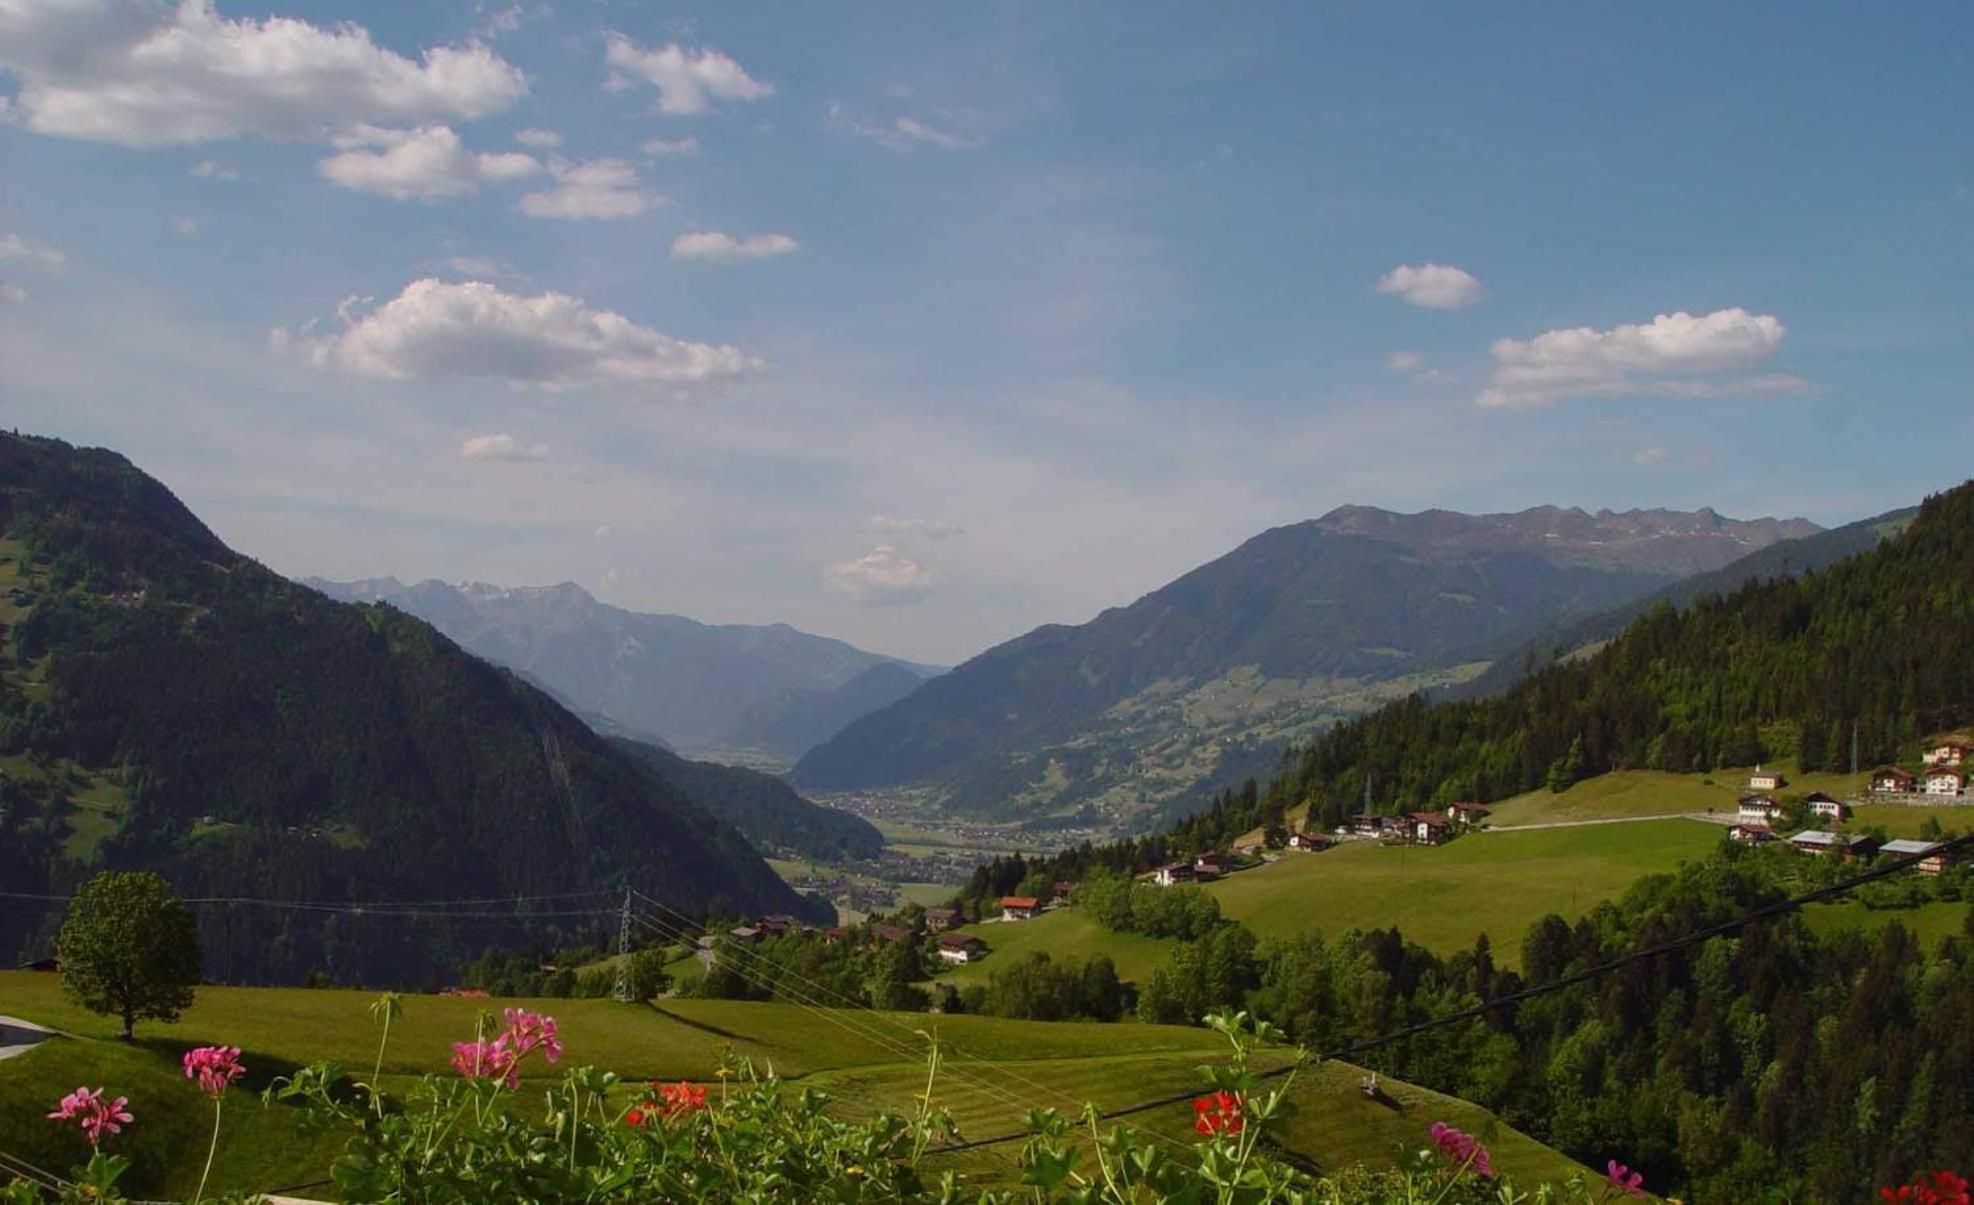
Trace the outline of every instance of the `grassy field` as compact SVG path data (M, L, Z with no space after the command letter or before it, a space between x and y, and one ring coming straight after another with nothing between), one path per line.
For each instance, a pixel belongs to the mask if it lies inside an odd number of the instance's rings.
M1315 929L1334 935L1355 927L1398 926L1407 938L1443 954L1469 947L1481 932L1489 934L1498 963L1516 965L1522 936L1529 925L1551 911L1569 917L1617 895L1640 876L1674 869L1681 861L1703 858L1724 839L1720 827L1687 819L1602 826L1471 834L1442 847L1387 847L1368 842L1349 842L1322 854L1290 854L1265 867L1238 873L1208 887L1220 900L1223 911L1263 936L1293 934Z
M1750 766L1718 770L1708 775L1682 775L1651 771L1618 771L1581 781L1560 794L1541 789L1493 804L1489 824L1495 827L1702 812L1731 813L1745 790ZM1929 817L1937 819L1944 827L1965 830L1974 826L1974 807L1923 807L1868 803L1857 808L1849 829L1882 827L1892 836L1916 836ZM1848 774L1819 773L1799 774L1786 764L1782 766L1790 784L1776 795L1797 795L1820 791L1843 799L1854 795L1857 782Z
M1810 905L1803 913L1804 920L1814 932L1822 934L1848 928L1874 930L1897 921L1913 931L1927 947L1934 947L1946 937L1963 933L1972 905L1965 903L1933 902L1911 909L1869 909L1859 902Z
M1170 940L1110 932L1102 928L1083 908L1055 909L1027 922L978 924L962 927L957 931L981 937L990 947L990 955L982 961L955 968L939 976L940 980L963 986L972 983L984 983L996 967L1005 966L1036 950L1047 952L1053 959L1085 958L1100 952L1111 956L1121 980L1141 981L1163 962L1176 943Z
M568 1049L564 1065L598 1064L634 1079L708 1078L727 1049L768 1064L786 1078L826 1089L848 1113L905 1108L923 1083L921 1030L937 1032L950 1057L934 1094L972 1136L1017 1129L1026 1110L1040 1104L1076 1111L1086 1099L1109 1107L1195 1086L1197 1064L1216 1059L1223 1048L1218 1037L1200 1029L1119 1024L1049 1024L916 1014L826 1013L784 1005L690 1000L639 1007L594 1000L481 1001L407 997L386 1062L386 1086L402 1086L411 1074L446 1070L450 1042L472 1034L476 1015L487 1005L524 1004L555 1014ZM114 1041L112 1023L62 1002L53 976L0 972L0 998L7 1012L73 1032L0 1064L0 1148L57 1171L81 1159L81 1142L40 1117L55 1099L81 1082L130 1096L138 1121L118 1148L138 1161L133 1188L186 1196L196 1179L208 1114L203 1099L177 1074L177 1056L188 1046L221 1042L242 1046L253 1089L305 1062L325 1058L368 1071L378 1036L366 1010L371 994L336 990L207 988L178 1024L143 1026L134 1045ZM1498 1162L1525 1177L1556 1177L1572 1169L1566 1159L1498 1125L1480 1109L1400 1084L1390 1086L1402 1109L1374 1106L1355 1091L1356 1070L1334 1064L1305 1074L1296 1091L1305 1109L1289 1133L1291 1149L1328 1165L1388 1158L1399 1143L1417 1144L1429 1123L1443 1118L1494 1135ZM336 1139L302 1133L293 1112L241 1094L231 1097L215 1179L221 1186L262 1191L316 1179L340 1145ZM972 1178L1006 1180L1018 1145L949 1158ZM1186 1142L1187 1109L1183 1105L1142 1119L1146 1125ZM522 1093L543 1084L539 1066Z

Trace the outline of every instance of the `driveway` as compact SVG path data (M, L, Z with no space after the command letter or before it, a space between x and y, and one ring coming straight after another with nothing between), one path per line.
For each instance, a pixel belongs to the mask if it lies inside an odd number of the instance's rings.
M56 1031L13 1017L0 1016L0 1061L25 1052L46 1039L58 1035Z

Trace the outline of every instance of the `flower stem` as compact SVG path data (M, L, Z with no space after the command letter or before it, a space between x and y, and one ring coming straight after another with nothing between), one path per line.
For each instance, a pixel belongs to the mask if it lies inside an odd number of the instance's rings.
M208 1153L199 1184L193 1199L194 1205L203 1199L203 1192L208 1180L216 1152L220 1129L222 1102L221 1097L215 1095L214 1100L215 1111L213 1131Z

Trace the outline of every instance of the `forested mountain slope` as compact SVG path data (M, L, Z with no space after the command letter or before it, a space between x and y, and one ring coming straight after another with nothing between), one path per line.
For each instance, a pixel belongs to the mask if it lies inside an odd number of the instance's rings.
M1514 514L1472 516L1439 510L1409 515L1348 506L1316 520L1269 531L1132 604L1075 627L1049 625L988 651L852 725L802 758L792 775L796 784L821 790L926 784L949 809L972 815L1046 817L1078 809L1122 827L1141 827L1195 794L1229 759L1251 765L1255 754L1415 688L1456 682L1536 632L1651 591L1685 574L1720 567L1763 545L1818 530L1803 520L1730 521L1710 512L1587 512L1546 507Z
M8 768L0 817L0 877L17 890L60 894L96 864L158 869L188 895L324 900L409 900L543 896L632 883L683 910L794 911L814 907L780 881L741 837L518 677L467 654L427 624L391 607L338 604L229 550L166 489L112 452L0 434L0 531L4 531L7 637L0 672L0 757ZM487 941L595 924L550 901L531 928L492 918L424 923L251 907L202 914L210 970L229 966L235 978L288 979L310 971L401 982L438 973ZM0 945L11 955L46 921L16 908L0 914Z
M810 634L786 625L706 624L683 616L634 612L601 602L572 582L534 588L428 580L407 586L391 577L340 583L311 577L303 582L343 601L386 602L425 620L478 656L525 673L574 705L675 749L753 752L788 761L869 709L893 701L936 670L866 652L842 641ZM903 678L879 677L888 690L849 685L880 667Z
M671 751L640 741L620 737L611 739L611 744L641 761L656 775L679 788L695 803L738 829L756 849L769 854L788 854L825 861L875 858L881 852L885 839L872 823L850 812L822 806L803 798L780 777L751 769L688 759Z
M1555 657L1577 653L1621 633L1633 619L1661 603L1684 605L1709 595L1727 593L1747 583L1797 575L1823 567L1876 546L1882 540L1903 531L1919 511L1917 507L1903 507L1884 514L1809 535L1777 541L1717 570L1692 575L1646 596L1538 636L1493 664L1479 677L1451 688L1440 697L1477 698L1504 690Z
M1805 769L1848 763L1854 730L1862 759L1884 761L1927 734L1966 722L1974 711L1974 482L1927 499L1903 531L1853 556L1804 575L1757 581L1686 605L1659 604L1592 656L1547 667L1497 697L1429 705L1415 696L1340 726L1309 743L1277 794L1317 801L1331 816L1369 795L1377 807L1396 810L1460 798L1495 799L1624 767L1695 771L1785 756L1799 757Z

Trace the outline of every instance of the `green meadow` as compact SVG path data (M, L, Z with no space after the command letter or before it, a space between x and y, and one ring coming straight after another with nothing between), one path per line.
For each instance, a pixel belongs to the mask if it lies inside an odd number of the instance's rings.
M907 1109L924 1086L924 1035L936 1033L948 1055L933 1094L971 1137L1018 1130L1027 1109L1045 1105L1076 1113L1086 1101L1110 1108L1194 1087L1199 1066L1222 1056L1222 1040L1206 1030L1134 1024L1034 1023L974 1017L817 1010L782 1004L684 1000L634 1006L596 1000L491 1001L412 996L392 1032L383 1082L398 1089L420 1072L448 1073L449 1043L468 1037L487 1006L523 1005L556 1015L567 1049L563 1066L594 1064L632 1079L711 1079L730 1051L797 1084L818 1086L849 1113ZM210 1116L205 1099L178 1074L177 1057L191 1045L241 1045L250 1076L228 1100L215 1184L261 1192L318 1180L340 1147L340 1139L304 1132L293 1109L260 1105L254 1091L301 1064L327 1058L366 1076L376 1053L378 1030L367 1010L373 994L355 991L207 987L179 1023L141 1026L136 1043L117 1041L112 1022L64 1003L52 975L0 972L0 1010L69 1032L0 1063L0 1149L59 1173L87 1154L80 1138L41 1117L60 1095L83 1083L129 1097L138 1121L115 1143L135 1161L131 1185L151 1194L187 1195L195 1184ZM1443 1119L1493 1136L1498 1162L1520 1176L1555 1179L1575 1168L1567 1159L1509 1130L1476 1107L1397 1083L1389 1085L1397 1107L1373 1104L1356 1092L1356 1070L1342 1064L1301 1072L1294 1090L1304 1110L1287 1134L1289 1148L1324 1165L1388 1160L1401 1145L1417 1145L1431 1122ZM929 1174L950 1166L976 1182L1008 1181L1019 1142L1007 1146L928 1159ZM1189 1142L1189 1109L1183 1104L1141 1116L1139 1123L1178 1142ZM547 1085L554 1069L534 1063L516 1105ZM1287 1054L1264 1052L1278 1066Z

